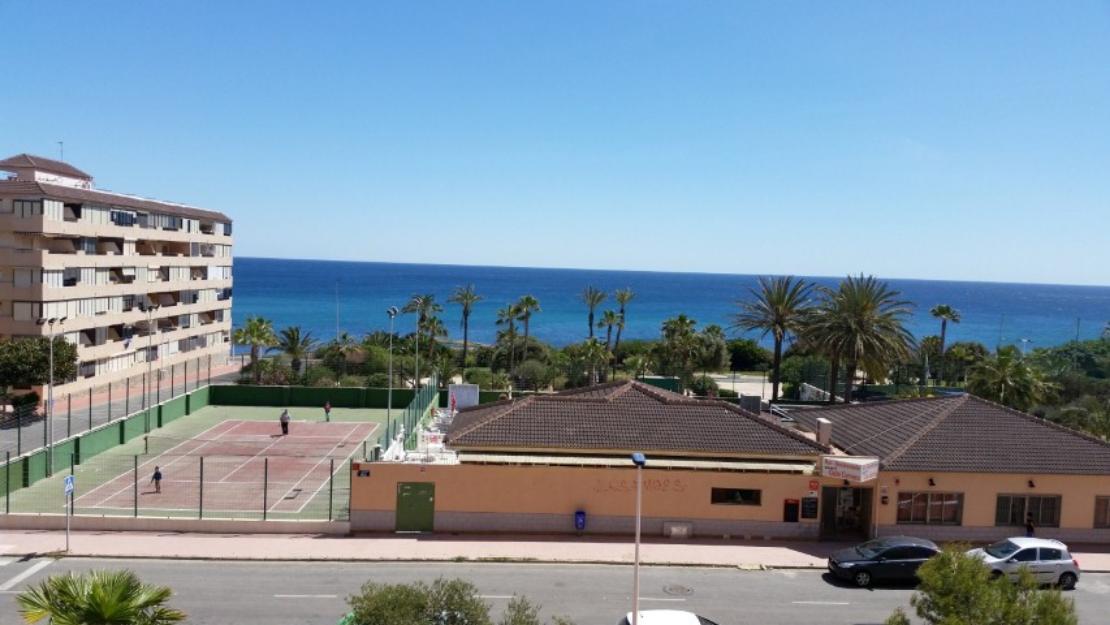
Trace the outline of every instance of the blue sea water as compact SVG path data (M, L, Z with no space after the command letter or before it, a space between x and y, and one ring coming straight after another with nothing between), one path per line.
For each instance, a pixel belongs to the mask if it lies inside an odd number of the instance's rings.
M557 346L579 341L587 335L587 313L578 296L586 286L592 285L611 293L598 311L616 307L611 294L614 289L630 287L636 294L627 311L626 338L658 338L662 321L683 312L697 321L700 328L712 323L727 327L737 301L748 298L757 276L741 275L466 266L248 258L235 259L233 316L236 326L251 314L270 318L277 328L298 324L322 341L335 337L337 301L339 330L356 335L388 327L387 307L403 305L413 293L431 293L445 306L441 316L452 337L461 339L460 311L446 300L456 286L472 283L484 298L474 309L470 326L471 340L490 343L495 335L495 310L528 293L539 299L542 311L533 317L532 334ZM918 337L939 333L939 323L927 313L935 304L946 303L961 311L962 322L949 325L948 341L973 340L989 346L1025 343L1030 348L1056 345L1075 338L1096 338L1110 318L1110 287L1023 284L891 279L889 284L917 306L908 328ZM400 315L395 325L398 333L412 332L415 320L412 315ZM818 283L834 287L839 278L811 278Z

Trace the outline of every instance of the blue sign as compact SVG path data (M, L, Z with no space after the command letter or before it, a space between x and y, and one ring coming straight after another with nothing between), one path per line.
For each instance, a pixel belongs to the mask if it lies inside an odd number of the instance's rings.
M74 492L75 486L75 475L68 475L64 477L64 494L68 495Z

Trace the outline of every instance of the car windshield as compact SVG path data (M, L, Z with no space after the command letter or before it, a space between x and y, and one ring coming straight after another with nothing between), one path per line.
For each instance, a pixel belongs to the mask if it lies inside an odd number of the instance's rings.
M871 540L856 546L855 549L859 554L865 557L871 558L886 550L889 546L888 541L882 540Z
M1006 558L1013 554L1019 550L1019 546L1008 540L1004 540L993 544L983 549L985 552L995 558Z

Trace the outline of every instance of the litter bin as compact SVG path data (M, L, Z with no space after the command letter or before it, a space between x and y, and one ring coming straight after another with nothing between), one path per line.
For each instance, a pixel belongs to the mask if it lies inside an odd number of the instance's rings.
M577 510L574 514L574 524L576 531L581 532L585 530L586 524L586 512L582 510Z

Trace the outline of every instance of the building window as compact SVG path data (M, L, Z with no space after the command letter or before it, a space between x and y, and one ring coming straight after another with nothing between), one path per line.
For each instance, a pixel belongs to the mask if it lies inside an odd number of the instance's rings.
M897 524L961 525L962 520L962 511L963 493L907 492L898 492L897 519Z
M1101 496L1095 498L1095 518L1094 527L1099 528L1110 528L1110 496Z
M723 505L748 505L757 506L761 505L761 491L756 489L713 488L711 490L711 503Z
M13 200L13 211L20 217L31 217L43 214L43 205L41 200Z
M1042 496L1012 495L999 495L996 504L996 526L1024 526L1027 518L1031 517L1034 524L1039 527L1059 527L1061 497L1056 495Z

